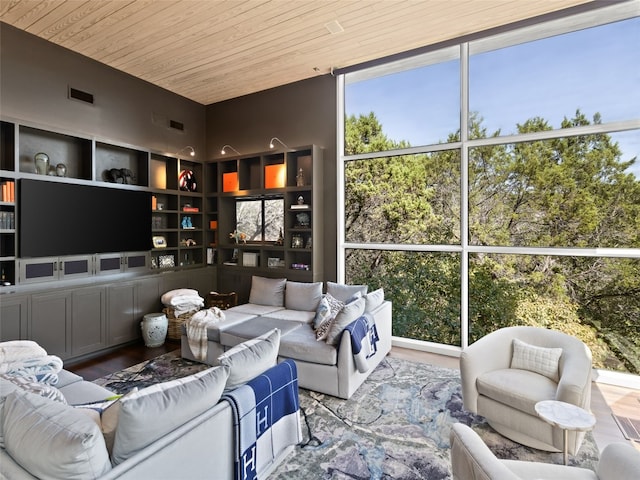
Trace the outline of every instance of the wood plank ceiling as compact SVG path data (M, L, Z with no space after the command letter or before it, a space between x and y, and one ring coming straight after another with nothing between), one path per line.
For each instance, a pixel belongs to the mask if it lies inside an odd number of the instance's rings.
M1 0L0 5L0 20L52 42L205 105L327 73L333 68L341 68L585 3L586 0L207 0Z

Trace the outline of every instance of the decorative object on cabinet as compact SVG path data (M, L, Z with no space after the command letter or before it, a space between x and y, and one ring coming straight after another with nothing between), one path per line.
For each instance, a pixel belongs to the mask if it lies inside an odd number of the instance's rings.
M56 175L60 177L65 177L67 172L67 168L65 164L64 163L60 163L56 165Z
M135 179L131 170L126 168L112 168L103 172L103 178L107 181L111 183L126 184L135 184Z
M275 148L274 141L274 140L278 142L287 149L289 149L289 147L277 137L272 137L272 139L270 141L269 146L271 149Z
M224 155L226 154L226 150L227 148L235 152L237 155L241 155L240 152L230 145L229 144L225 144L222 148L221 150L221 154Z
M243 252L243 266L250 267L257 267L258 265L258 254L254 252Z
M154 248L166 248L167 246L167 242L165 237L163 236L153 236L152 239Z
M217 229L218 224L217 220L211 220L209 223L209 225L210 229L214 230Z
M265 188L269 189L276 188L284 188L286 185L286 169L284 164L276 164L272 165L265 165Z
M280 228L279 231L279 235L275 243L276 245L281 246L284 244L284 240L282 228Z
M159 264L159 268L171 268L175 267L175 259L174 255L160 255L158 258Z
M297 226L302 228L306 228L310 226L310 218L309 214L305 212L301 212L301 213L296 214L296 218Z
M194 173L192 170L187 169L180 171L179 178L179 186L180 190L192 192L196 192L197 188L197 185Z
M298 173L296 177L296 186L300 187L305 185L304 173L302 168L300 167L298 171Z
M42 175L47 175L49 172L49 157L45 152L40 152L35 154L34 158L36 173Z
M308 209L309 205L304 203L304 198L301 194L297 199L297 203L290 206L292 207L289 207L293 210L299 210Z
M193 226L191 217L187 216L183 217L181 224L183 230L184 229L195 229L195 227Z
M304 243L303 238L302 236L298 234L294 234L292 237L291 248L303 248Z
M234 192L239 190L238 172L230 172L226 173L223 173L223 192Z
M246 241L247 235L243 232L239 232L235 230L229 234L229 238L234 240L236 244L241 243L245 243L246 245Z
M181 240L181 245L187 247L192 247L197 245L197 244L195 240L191 238L189 238Z

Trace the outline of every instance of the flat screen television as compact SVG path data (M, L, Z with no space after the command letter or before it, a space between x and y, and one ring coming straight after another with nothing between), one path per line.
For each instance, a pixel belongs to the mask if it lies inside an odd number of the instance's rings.
M151 193L147 192L31 179L20 179L18 191L18 216L19 254L21 258L137 251L147 251L151 249Z

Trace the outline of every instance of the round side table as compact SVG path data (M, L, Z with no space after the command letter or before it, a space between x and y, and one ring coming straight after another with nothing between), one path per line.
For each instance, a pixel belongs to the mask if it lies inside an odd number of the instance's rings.
M564 402L553 400L546 400L536 403L535 409L538 416L548 423L563 430L563 446L564 464L568 465L568 431L588 431L592 429L596 422L595 416L583 409L575 405Z

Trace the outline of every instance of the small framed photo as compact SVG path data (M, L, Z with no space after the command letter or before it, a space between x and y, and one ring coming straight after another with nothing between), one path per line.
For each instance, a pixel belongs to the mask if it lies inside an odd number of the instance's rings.
M173 255L161 255L158 257L159 263L159 267L162 268L171 268L175 267L175 259Z
M242 256L243 266L250 267L257 267L258 265L258 254L254 252L243 252Z
M268 264L267 264L269 268L276 268L280 267L280 258L276 257L269 257L268 260Z
M165 237L163 236L153 236L152 239L154 248L166 248L167 246L167 242Z

